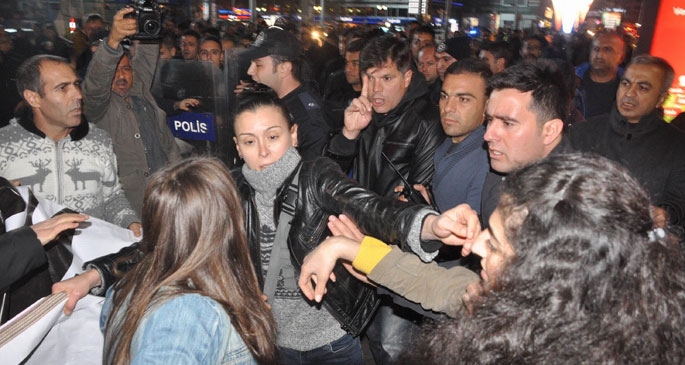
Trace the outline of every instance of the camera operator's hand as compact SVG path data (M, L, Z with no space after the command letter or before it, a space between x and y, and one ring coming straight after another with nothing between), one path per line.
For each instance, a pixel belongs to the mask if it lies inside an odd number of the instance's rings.
M107 42L111 48L117 49L124 38L135 35L137 32L137 20L135 17L131 18L125 18L125 16L135 11L135 9L127 7L120 10L115 14Z

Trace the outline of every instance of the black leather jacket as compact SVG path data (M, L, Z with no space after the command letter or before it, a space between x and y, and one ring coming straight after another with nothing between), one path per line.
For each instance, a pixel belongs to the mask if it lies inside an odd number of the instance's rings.
M373 113L372 120L367 128L363 130L356 140L349 140L341 133L334 135L323 153L334 160L346 171L351 171L353 177L363 186L383 196L393 196L395 186L402 185L402 181L380 154L384 152L409 183L429 186L434 173L434 164L433 159L435 151L446 137L441 126L438 107L430 102L428 96L429 90L424 78L414 75L408 88L398 106L386 114Z
M288 245L294 266L299 269L305 256L331 234L327 227L328 217L343 213L358 223L362 231L389 243L397 244L406 251L410 251L407 240L414 217L424 206L406 204L393 199L383 198L362 188L354 181L345 176L333 161L323 157L303 162L299 177L298 199L289 236ZM355 336L359 334L370 320L379 303L374 289L351 276L340 264L334 270L337 278L336 282L329 281L323 304L347 332ZM242 174L241 169L231 171L243 201L246 230L254 266L261 286L263 282L260 258L259 219L254 197L255 193ZM104 287L111 285L116 279L112 272L116 261L117 268L123 271L121 265L127 266L139 260L139 250L132 246L117 253L97 259L84 265L96 267L101 273ZM294 172L280 188L277 197L277 202L283 202L289 185L294 176ZM281 203L277 203L274 212L274 222L280 213ZM421 244L427 246L432 243L427 241Z

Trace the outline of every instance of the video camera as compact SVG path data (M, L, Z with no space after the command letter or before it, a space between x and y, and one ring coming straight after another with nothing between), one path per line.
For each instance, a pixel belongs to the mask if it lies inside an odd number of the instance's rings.
M138 29L137 33L131 38L142 40L159 39L162 26L162 19L160 7L155 0L132 0L128 6L136 10L130 13L126 14L125 18L132 18L137 19Z

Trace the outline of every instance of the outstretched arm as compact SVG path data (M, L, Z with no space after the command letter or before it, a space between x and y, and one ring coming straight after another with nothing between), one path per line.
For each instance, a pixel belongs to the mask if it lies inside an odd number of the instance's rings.
M468 204L461 204L445 212L438 216L430 215L425 219L421 234L421 238L425 240L439 240L448 245L461 246L470 243L477 235L480 231L480 224L477 212L471 208Z
M55 283L52 287L52 293L67 292L68 298L63 310L66 315L70 315L73 311L78 301L87 295L91 289L101 285L101 281L99 273L94 269L90 269L82 274L66 280Z

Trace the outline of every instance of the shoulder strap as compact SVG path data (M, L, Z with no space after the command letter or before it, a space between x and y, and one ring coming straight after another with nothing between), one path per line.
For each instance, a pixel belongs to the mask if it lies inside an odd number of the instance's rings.
M299 176L302 165L301 163L297 168L295 175L288 187L285 200L281 205L281 211L279 215L278 222L274 244L272 248L270 260L264 285L263 294L271 301L275 294L281 263L289 259L289 254L287 248L287 241L293 217L296 209L299 190Z

